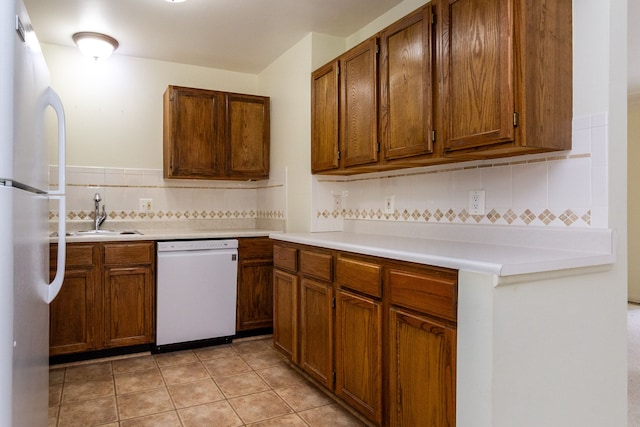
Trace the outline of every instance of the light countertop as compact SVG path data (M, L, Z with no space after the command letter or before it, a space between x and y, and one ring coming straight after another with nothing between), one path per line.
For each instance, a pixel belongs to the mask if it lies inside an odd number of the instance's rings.
M130 241L159 241L174 240L197 239L215 239L230 238L253 237L268 237L274 230L252 229L178 229L163 228L161 229L146 229L140 230L141 234L133 234L83 235L82 236L76 235L66 236L67 243L82 242ZM57 237L50 237L50 243L57 243Z
M611 264L615 263L614 239L616 234L611 230L587 230L583 232L568 233L561 231L557 235L537 230L498 231L473 229L471 233L466 233L464 228L457 228L449 240L435 231L434 237L422 238L347 232L289 233L272 233L270 237L277 240L375 256L466 271L490 274L498 276L511 276Z

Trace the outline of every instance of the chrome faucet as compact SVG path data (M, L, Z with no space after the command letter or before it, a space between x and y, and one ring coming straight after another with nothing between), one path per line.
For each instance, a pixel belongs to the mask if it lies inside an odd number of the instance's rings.
M101 197L99 193L95 193L94 198L95 209L94 214L94 228L97 232L104 221L105 221L107 216L104 203L102 206L102 211L100 214L100 205Z

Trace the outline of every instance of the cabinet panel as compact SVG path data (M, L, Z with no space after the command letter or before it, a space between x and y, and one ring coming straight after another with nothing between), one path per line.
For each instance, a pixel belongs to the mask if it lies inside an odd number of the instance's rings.
M296 363L298 362L298 282L297 276L278 270L274 270L273 286L274 290L274 346Z
M380 424L382 417L382 312L381 303L374 300L356 295L339 289L336 293L336 393L370 419Z
M297 260L298 251L294 248L277 245L274 245L274 266L276 267L285 269L296 273L298 267Z
M67 269L74 267L93 267L95 262L96 248L94 244L87 244L76 243L72 244L67 244L66 249L66 261L65 265ZM52 244L50 247L50 267L53 271L57 266L57 244Z
M442 87L440 98L445 155L465 159L479 159L556 150L567 150L571 148L572 88L572 1L560 0L553 2L529 2L522 0L448 0L438 3L440 53L439 62Z
M237 331L243 331L262 328L268 328L273 326L273 266L271 258L266 260L255 260L239 261L237 305L237 323L236 327Z
M432 85L433 75L432 70L433 66L431 5L419 10L386 28L381 34L380 85L380 139L384 148L384 156L386 161L431 153L433 149L432 137L433 125L433 94Z
M252 259L258 259L273 261L273 251L274 241L267 237L256 237L252 238L238 238L238 253L240 261Z
M64 284L59 293L50 306L50 356L87 351L96 348L96 317L98 313L96 309L95 280L95 272L91 269L69 269L65 271Z
M312 142L311 165L312 173L337 169L339 164L339 61L333 61L318 69L312 73L311 84L311 101L312 105L311 136Z
M449 102L447 111L452 115L447 123L449 132L447 148L452 149L478 146L496 142L513 140L514 136L513 116L514 110L513 89L514 91L512 31L513 27L511 1L500 0L496 1L458 0L448 2L448 38L443 38L449 45L447 62L443 66L448 67L447 96Z
M449 279L432 276L413 272L397 270L389 270L388 277L391 301L392 304L401 306L448 319L454 321L457 317L457 290L455 278Z
M237 178L268 178L269 174L270 112L269 98L235 94L226 94L227 102L226 125L227 131L226 138L226 151L228 155L228 175Z
M104 244L104 257L103 259L104 265L121 265L125 264L129 265L142 264L150 264L154 261L155 254L154 250L155 246L153 242L146 242L142 243L122 243Z
M332 387L333 359L333 314L332 303L333 291L331 285L306 279L301 280L300 317L301 321L300 330L300 363L303 369L326 387Z
M154 296L153 275L151 269L147 267L125 268L112 267L105 270L104 295L105 307L104 312L105 320L105 347L111 347L149 343L154 341L153 330L153 306Z
M224 98L221 93L211 91L181 87L169 86L165 93L164 106L164 178L204 178L223 175L224 171L222 162L224 129Z
M49 311L50 315L49 331L50 349L50 356L88 351L98 348L102 341L102 331L100 327L102 320L101 304L102 306L100 271L96 266L99 262L99 251L96 244L76 243L69 243L66 248L67 254L65 268L64 283L59 293L50 305ZM57 245L53 243L50 247L50 273L52 279L55 274L57 263Z
M238 277L236 323L236 330L239 332L265 328L272 328L273 324L273 240L266 237L258 237L254 238L238 238Z
M391 426L437 426L442 427L455 426L455 388L456 330L433 320L414 315L392 308L390 312L390 410Z
M377 111L378 106L377 87L377 39L374 38L364 42L345 53L340 59L341 68L340 73L340 93L341 149L344 168L378 162Z
M300 250L300 272L305 275L326 281L332 281L333 275L333 258L331 254L320 253L315 251Z
M336 280L339 287L346 287L378 298L382 296L382 266L377 264L357 259L346 257L338 254Z

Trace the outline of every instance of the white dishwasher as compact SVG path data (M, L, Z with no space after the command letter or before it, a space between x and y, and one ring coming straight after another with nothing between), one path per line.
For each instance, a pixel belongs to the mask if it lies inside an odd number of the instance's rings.
M191 348L231 341L235 334L237 274L237 254L238 240L201 240L157 242L157 290L156 313L156 352L176 350L183 348Z

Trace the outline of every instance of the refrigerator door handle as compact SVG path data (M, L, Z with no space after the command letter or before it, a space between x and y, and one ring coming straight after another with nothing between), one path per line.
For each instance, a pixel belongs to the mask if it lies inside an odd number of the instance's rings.
M54 110L57 116L58 130L58 190L49 192L49 199L58 199L58 238L57 269L55 277L48 287L47 298L46 302L50 304L60 291L64 278L66 255L66 220L65 222L66 208L65 192L66 184L65 178L66 162L66 140L65 117L64 109L60 99L53 89L48 88L49 104Z

